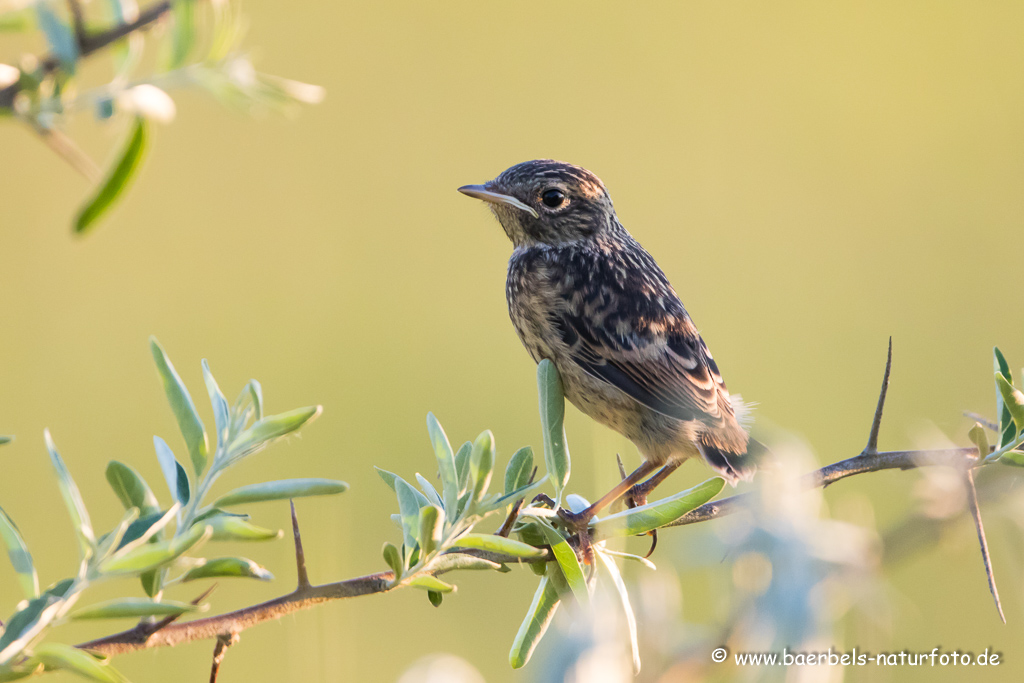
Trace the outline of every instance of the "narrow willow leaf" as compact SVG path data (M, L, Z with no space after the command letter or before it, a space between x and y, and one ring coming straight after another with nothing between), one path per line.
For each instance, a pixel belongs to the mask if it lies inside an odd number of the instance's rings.
M540 557L545 554L545 550L508 538L491 534L469 533L457 539L452 547L474 548L510 556L525 558Z
M132 466L116 461L110 461L106 469L106 477L110 485L126 509L134 507L139 509L140 516L147 516L159 510L159 503L150 488L138 472Z
M1003 447L1012 442L1016 435L1017 429L1010 410L1005 404L1003 393L997 380L996 385L996 394L997 406L996 413L1000 428L999 446ZM998 375L1002 375L1006 382L1012 385L1013 380L1008 363L998 347L994 347L993 351L994 359L994 372Z
M196 41L196 34L194 4L194 0L171 0L171 15L172 19L170 49L170 55L167 67L168 72L184 66Z
M306 497L339 494L350 488L346 482L328 479L308 478L306 479L297 479L281 480L243 486L226 494L215 501L214 506L228 506L276 500L283 500Z
M455 517L455 510L458 498L461 493L452 447L440 423L432 413L427 414L427 425L428 431L438 464L438 469L442 484L444 508L450 517Z
M9 557L23 591L27 598L31 599L39 596L39 590L38 577L34 567L32 557L20 532L11 518L0 507L0 535L6 546Z
M528 446L518 450L509 461L505 471L504 482L504 494L507 496L517 490L527 485L534 466L534 456L532 448Z
M145 151L147 134L145 119L135 116L135 122L117 159L90 198L82 206L75 221L75 233L84 234L92 228L98 218L108 211L121 196L141 164Z
M228 447L228 462L233 463L245 457L262 449L271 443L297 430L320 415L323 407L318 405L294 410L260 419L239 435Z
M571 466L569 452L563 425L564 415L564 398L562 384L557 369L549 360L545 359L538 366L538 381L540 414L543 431L545 463L549 477L556 492L556 500L560 500L561 494L569 479Z
M245 520L250 520L251 516L245 513L236 513L228 511L218 507L212 507L208 509L205 509L202 513L197 515L193 521L193 525L204 520L219 516L227 516L236 517Z
M201 365L205 383L214 414L217 438L217 449L222 450L228 438L230 427L230 410L226 399L210 370L207 360L203 358Z
M186 471L180 463L175 462L176 470L176 485L177 489L176 494L177 499L183 507L189 503L191 495L189 479Z
M641 668L637 632L636 620L624 581L613 558L598 549L596 554L603 563L619 595L622 605L630 638L634 675L639 675Z
M430 565L432 570L436 572L444 572L462 570L492 570L501 571L504 565L461 552L450 552L442 555Z
M652 570L656 570L656 565L645 557L629 553L611 550L605 547L600 551L611 556L620 557L627 560L637 562Z
M443 593L450 593L455 591L456 587L428 574L421 574L413 578L409 581L409 585L433 592Z
M1024 467L1024 451L1014 450L1002 454L998 460L1001 463L1019 467Z
M548 577L544 575L541 579L532 602L515 638L509 656L509 660L513 669L522 668L530 659L537 645L547 629L560 601L557 591Z
M404 566L399 551L393 544L386 542L382 548L382 555L385 561L395 574L395 581L400 579L404 572Z
M426 499L402 478L398 477L395 482L396 491L402 523L405 548L410 551L418 544L420 499Z
M139 618L151 616L175 616L201 609L196 605L174 601L154 601L142 598L119 598L87 606L74 611L69 615L72 620L120 618Z
M191 568L182 576L181 581L185 582L208 578L251 578L266 581L273 580L274 576L267 570L249 559L240 557L223 557L205 560L201 565Z
M117 550L121 550L131 544L137 546L155 539L157 535L170 521L179 508L178 503L167 512L156 512L131 522L118 544Z
M466 441L456 453L454 457L456 473L459 483L458 497L461 497L469 490L471 482L469 463L473 443Z
M208 525L194 525L182 536L164 541L136 546L126 552L120 551L112 557L99 563L99 572L110 575L138 574L167 565L212 537L213 529Z
M169 403L185 441L196 477L203 475L208 459L208 445L205 430L192 399L184 384L167 355L155 337L150 337L151 351Z
M48 429L44 433L44 439L49 452L52 464L57 474L59 487L69 513L78 535L81 548L82 557L90 557L95 545L95 537L87 510L78 488L67 469L58 452Z
M0 445L4 445L9 443L13 441L15 437L8 435L0 435Z
M980 423L976 422L974 426L970 430L968 435L970 440L978 448L979 458L984 459L989 453L989 445L986 431Z
M9 662L15 657L51 623L62 606L64 602L63 596L47 591L38 597L31 600L5 623L5 629L0 636L0 667Z
M425 496L431 504L443 509L444 504L441 496L427 478L417 472L415 475L421 489Z
M101 559L107 557L121 546L123 538L130 526L138 520L139 512L138 508L133 507L128 509L117 526L112 531L98 539L97 546L97 556Z
M395 490L395 480L399 477L396 474L378 467L374 466L375 471L388 487L394 492Z
M243 430L251 418L258 420L262 419L262 389L260 383L253 378L243 388L232 407L231 412L231 435L235 436Z
M182 469L180 465L176 460L174 455L167 443L160 436L154 436L153 439L155 451L163 474L169 490L174 499L180 502L179 493L181 489L178 482L178 474Z
M78 43L70 25L63 21L53 10L48 2L35 2L37 24L44 34L52 52L58 59L64 69L73 74L79 57Z
M492 475L495 458L495 444L493 435L489 429L479 435L473 446L470 457L470 471L473 489L472 501L476 502L481 500L489 485Z
M72 672L87 679L104 683L128 683L128 680L115 669L104 661L97 658L85 651L63 643L44 643L33 648L33 656L45 665L48 670L64 670Z
M575 552L564 537L555 529L546 525L542 525L542 529L553 552L555 558L575 598L580 605L590 605L590 594L583 571Z
M418 535L423 555L428 555L436 549L441 540L444 521L444 510L436 505L427 505L419 508L419 531Z
M724 483L723 478L715 477L687 490L666 498L638 507L626 510L606 517L591 525L592 535L595 541L605 538L643 534L675 521L688 512L709 501L722 490Z
M284 533L280 530L272 530L257 526L239 517L225 515L210 517L199 524L208 525L213 528L212 541L262 541L279 539Z
M995 376L997 385L1002 395L1004 406L1009 412L1016 426L1017 434L1024 429L1024 393L1014 387L1002 374L998 373Z

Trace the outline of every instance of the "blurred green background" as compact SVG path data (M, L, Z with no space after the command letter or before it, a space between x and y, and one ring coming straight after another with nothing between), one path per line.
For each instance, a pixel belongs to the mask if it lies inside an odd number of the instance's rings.
M423 417L431 409L460 444L487 427L496 433L500 464L520 445L540 446L533 366L508 321L503 290L509 243L487 210L454 191L525 159L550 156L586 166L604 178L624 225L659 259L713 351L731 388L759 404L759 418L806 439L822 464L859 453L867 436L890 334L894 340L894 369L881 446L908 448L929 422L964 445L968 409L992 415L991 346L1000 344L1015 369L1024 364L1020 235L1024 212L1024 5L1018 2L541 3L249 3L249 38L263 70L326 86L328 99L295 118L247 119L194 92L176 93L178 119L157 131L144 170L120 207L86 240L70 237L70 219L88 188L80 177L20 126L0 126L3 163L0 286L0 432L19 436L0 452L0 500L27 536L45 584L74 572L77 552L41 439L49 426L99 525L112 526L122 514L102 475L109 458L131 462L161 491L152 434L183 450L145 343L155 333L198 398L203 395L199 361L205 357L230 397L252 376L262 381L270 412L322 402L325 414L300 435L248 462L220 486L304 475L345 479L353 488L339 498L300 501L312 581L323 582L381 570L380 544L400 536L387 517L398 507L372 465L402 473L434 473ZM490 681L533 680L539 671L511 672L506 654L534 589L531 573L466 576L439 610L413 590L329 604L246 632L227 658L222 680L393 680L420 655L442 650L467 658ZM988 531L1009 625L996 619L969 521L941 546L887 570L890 630L871 636L876 649L996 649L1006 663L977 677L1017 681L1024 673L1020 530L996 519ZM577 492L593 498L615 479L614 453L636 463L632 445L570 409L567 425ZM870 503L880 527L905 515L918 474L889 472L842 482L825 495L832 508ZM206 680L212 643L122 657L117 666L135 681ZM239 549L276 573L272 584L223 583L212 599L217 612L279 595L294 582L288 542ZM728 612L727 584L709 581L709 570L682 574L683 618L712 626ZM122 131L82 117L71 131L89 151L106 150ZM669 565L710 528L663 533L659 561ZM846 671L852 680L931 680L954 670L902 668L898 672ZM8 613L17 598L10 567L0 565L0 603ZM287 527L286 505L255 508L257 523ZM703 466L691 463L668 481L677 490L707 477ZM849 630L837 645L867 645L863 627Z

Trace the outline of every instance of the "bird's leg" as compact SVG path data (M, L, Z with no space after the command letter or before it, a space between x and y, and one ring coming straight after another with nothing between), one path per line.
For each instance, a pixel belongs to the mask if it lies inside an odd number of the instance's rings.
M681 465L682 461L671 461L665 465L649 479L641 484L633 485L625 495L627 506L632 508L647 504L648 494L670 474ZM656 548L658 539L657 529L647 532L652 538L652 545L645 557L650 557Z
M608 493L585 509L577 514L563 508L558 509L558 514L565 524L567 528L582 535L586 532L590 520L599 512L621 497L628 491L651 473L658 466L646 461L614 487Z

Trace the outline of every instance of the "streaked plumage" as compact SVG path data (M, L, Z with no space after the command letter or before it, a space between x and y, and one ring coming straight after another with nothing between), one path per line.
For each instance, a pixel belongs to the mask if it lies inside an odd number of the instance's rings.
M731 398L716 364L678 296L655 261L618 221L610 198L601 180L583 168L551 160L536 160L513 166L485 185L459 189L487 200L515 247L509 263L506 292L511 317L520 338L534 360L550 359L561 373L567 398L584 413L633 440L644 458L655 465L674 464L698 454L732 483L752 476L756 466L748 452L748 436L741 423L743 404Z

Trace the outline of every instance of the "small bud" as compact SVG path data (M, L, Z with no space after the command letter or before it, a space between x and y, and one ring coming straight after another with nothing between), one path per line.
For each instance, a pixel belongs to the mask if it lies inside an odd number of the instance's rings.
M133 87L120 94L117 99L118 106L124 110L136 112L146 118L163 123L169 123L175 118L176 108L173 99L165 92L152 84L142 84Z

